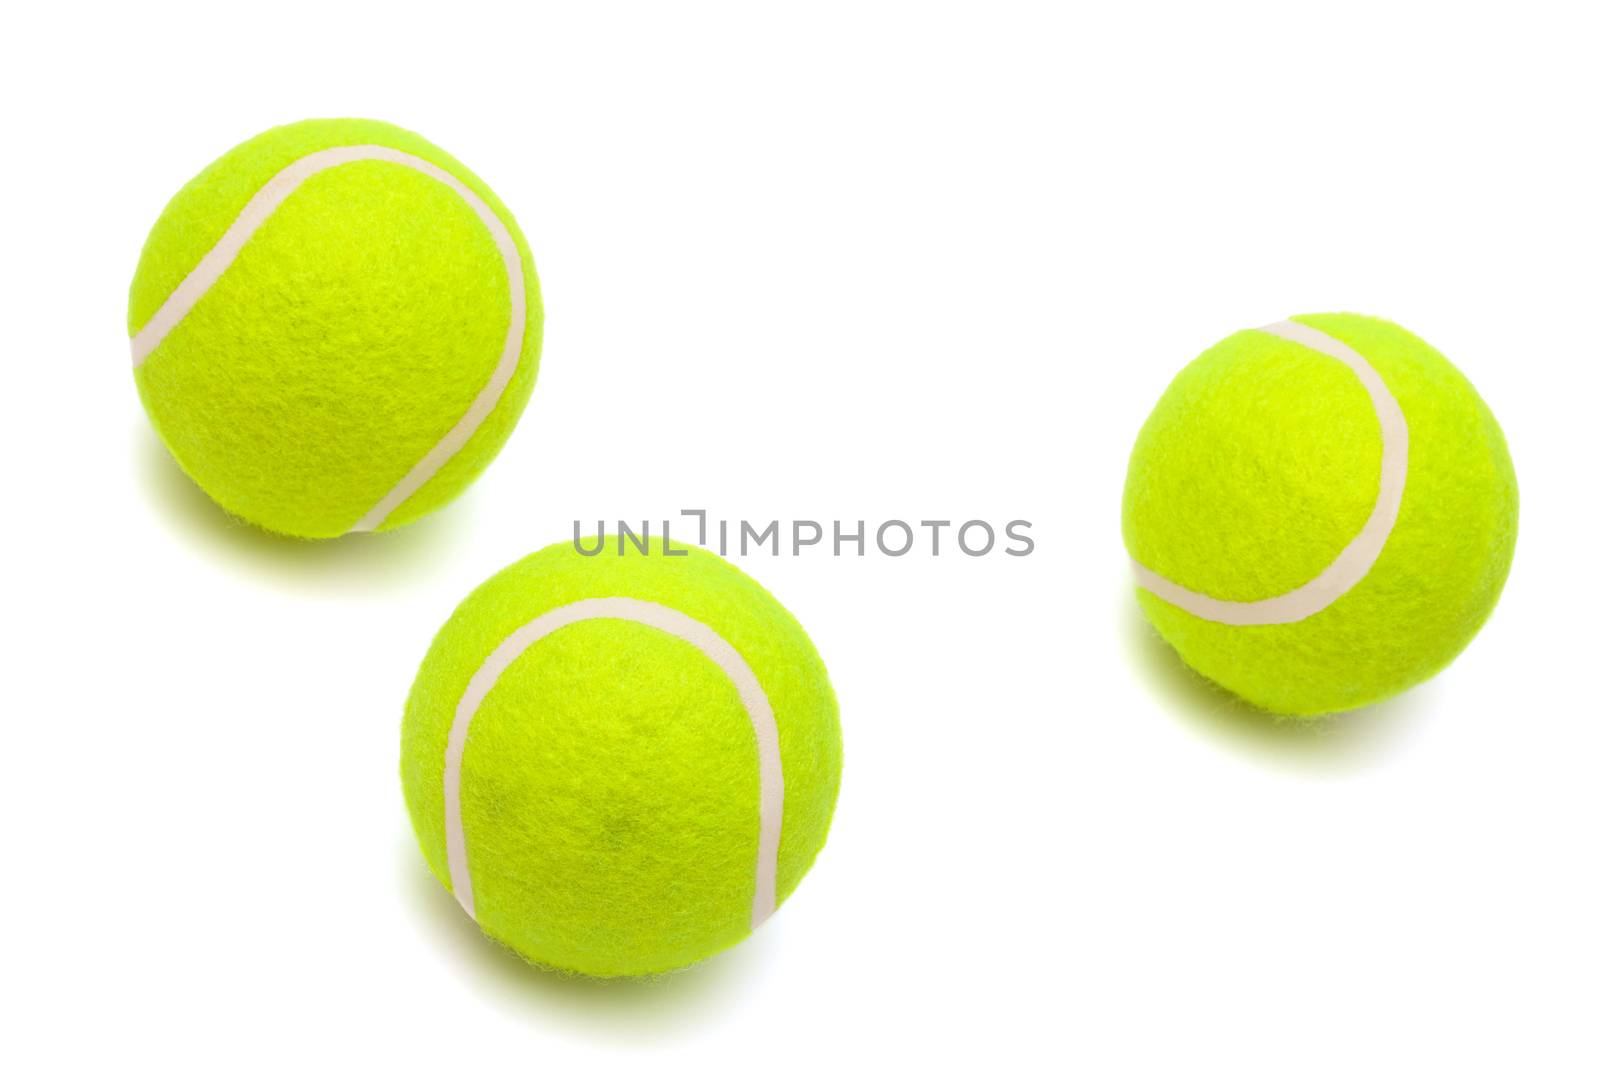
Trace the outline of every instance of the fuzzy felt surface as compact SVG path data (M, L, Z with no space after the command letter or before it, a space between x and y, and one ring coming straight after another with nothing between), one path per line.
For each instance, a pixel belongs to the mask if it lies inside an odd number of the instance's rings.
M598 976L643 975L680 968L727 948L749 934L759 831L757 747L750 720L727 676L693 644L644 624L597 618L569 625L535 643L507 668L472 720L462 761L462 822L478 921L486 933L537 964ZM492 577L465 600L435 638L412 687L402 728L402 781L412 823L429 867L448 889L443 778L449 727L471 676L510 633L556 606L590 598L620 596L660 603L710 626L741 653L772 703L785 782L776 889L780 902L793 891L825 842L840 781L842 751L836 700L821 659L797 621L757 583L717 556L693 548L687 557L662 557L658 540L649 555L582 557L567 543L550 546Z
M1492 414L1465 377L1425 342L1392 323L1347 313L1296 317L1355 349L1377 370L1404 413L1409 433L1409 464L1399 517L1378 560L1360 583L1324 610L1296 623L1241 627L1200 619L1140 588L1136 593L1143 612L1191 668L1253 703L1277 713L1301 715L1346 710L1391 696L1437 673L1461 652L1488 618L1509 572L1517 532L1518 492L1507 444ZM1382 442L1370 400L1351 371L1329 357L1260 331L1241 331L1209 350L1178 374L1146 422L1131 455L1123 502L1123 536L1132 558L1182 586L1223 600L1256 600L1287 593L1322 572L1361 528L1377 496Z
M309 178L253 234L235 261L135 371L139 393L156 430L183 469L221 506L253 524L302 538L336 537L348 531L457 423L489 379L504 347L510 313L507 270L488 230L459 195L428 175L399 163L371 160L334 166ZM460 452L385 519L383 529L403 525L452 500L488 465L508 437L533 390L542 336L543 312L532 256L509 211L467 168L419 136L384 123L361 120L312 120L270 130L224 154L182 189L167 206L147 239L130 291L129 336L138 332L270 178L294 161L319 150L342 145L383 145L418 156L453 174L485 201L511 232L523 262L528 317L518 367L500 402Z

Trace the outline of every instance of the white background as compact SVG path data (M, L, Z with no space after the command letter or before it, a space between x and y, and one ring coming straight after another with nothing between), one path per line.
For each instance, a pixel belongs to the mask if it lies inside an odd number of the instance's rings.
M817 1063L863 1054L996 1054L1087 1063L1595 1063L1600 745L1592 645L1599 219L1594 32L1578 5L1338 4L837 5L687 7L403 5L41 5L4 16L4 197L6 575L2 1060L13 1062L586 1063L633 1059ZM654 983L593 984L538 973L485 941L427 873L410 835L397 778L399 715L416 663L457 600L499 567L598 518L660 518L687 506L738 519L1029 518L1039 546L1030 558L754 558L742 562L804 621L829 664L845 716L846 774L830 844L793 900L749 942L704 966ZM349 113L417 129L466 162L512 206L536 254L550 317L533 404L499 461L455 507L400 533L307 546L237 527L185 481L147 427L130 378L125 293L144 235L168 197L209 159L270 124ZM1308 726L1278 724L1210 693L1148 632L1131 604L1118 525L1124 460L1144 415L1181 364L1232 330L1318 309L1394 317L1441 348L1471 377L1504 424L1523 489L1522 537L1502 604L1478 640L1446 674L1389 704Z

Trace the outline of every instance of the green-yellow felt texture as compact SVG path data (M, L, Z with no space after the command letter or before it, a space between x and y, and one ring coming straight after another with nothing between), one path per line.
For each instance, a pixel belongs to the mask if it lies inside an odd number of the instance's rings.
M167 206L147 239L130 291L128 328L135 341L136 386L157 432L184 470L222 507L255 525L301 538L332 538L350 531L370 515L376 530L401 526L452 500L488 465L509 436L531 393L538 367L543 315L533 258L509 211L470 170L421 137L388 124L362 120L311 120L270 130L224 154L182 189ZM273 178L316 153L348 146L378 146L440 169L486 205L514 242L524 316L519 345L510 340L513 292L506 259L486 223L459 191L422 169L387 159L359 159L330 166L303 179L247 238L235 256L142 360L137 339ZM398 500L381 503L465 419L480 396L493 404L456 449L440 452L441 464ZM510 344L515 366L507 381L492 382Z
M472 713L460 759L459 810L474 916L486 934L538 965L597 976L645 975L681 968L729 947L751 933L761 827L759 755L751 717L727 671L688 639L631 619L589 618L563 625L516 654ZM776 854L776 901L792 893L825 841L839 784L842 754L836 701L821 659L796 620L756 583L721 558L694 548L685 556L665 556L658 540L648 554L581 556L569 542L552 546L501 571L471 594L437 635L411 688L402 731L402 781L412 823L428 864L440 881L460 898L448 855L446 764L451 731L473 677L515 633L554 610L619 598L667 608L714 630L748 665L770 705L781 762L782 815Z
M1349 314L1322 314L1292 319L1346 345L1373 367L1404 415L1407 461L1397 517L1369 569L1351 589L1299 621L1246 626L1201 617L1143 586L1136 593L1143 612L1191 668L1258 706L1281 714L1308 715L1351 709L1395 694L1437 673L1461 652L1490 615L1508 575L1517 531L1518 493L1510 456L1496 419L1465 377L1429 345L1391 322ZM1248 329L1223 340L1180 372L1159 401L1134 445L1125 486L1122 523L1126 546L1134 562L1183 588L1219 601L1251 603L1281 597L1327 571L1375 513L1384 443L1374 402L1351 369L1328 355L1272 333Z

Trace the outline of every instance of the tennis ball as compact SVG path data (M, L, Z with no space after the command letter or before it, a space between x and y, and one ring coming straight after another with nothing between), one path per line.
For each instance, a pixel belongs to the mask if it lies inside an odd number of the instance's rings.
M836 701L821 659L796 620L753 580L715 555L696 549L668 557L655 539L648 554L583 556L565 542L537 552L492 577L465 600L437 635L414 681L403 721L401 773L412 824L430 869L486 934L538 965L596 976L644 975L678 969L729 947L748 935L794 890L825 841L839 784L842 756Z
M128 321L138 393L158 434L187 474L224 509L260 527L303 538L326 538L404 525L452 500L489 464L512 430L533 389L544 318L533 260L511 214L479 179L453 158L417 135L387 124L361 120L313 120L272 129L226 153L194 178L167 205L146 241L130 290Z
M1123 529L1143 612L1190 667L1248 701L1279 714L1310 715L1349 709L1391 696L1435 674L1461 652L1488 617L1507 578L1516 536L1519 498L1510 455L1498 424L1466 378L1425 342L1390 322L1351 314L1320 314L1233 334L1180 371L1144 425L1131 454L1123 502Z

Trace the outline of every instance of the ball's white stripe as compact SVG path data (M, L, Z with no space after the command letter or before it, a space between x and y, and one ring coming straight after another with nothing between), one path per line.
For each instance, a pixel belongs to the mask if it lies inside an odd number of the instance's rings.
M1373 509L1360 531L1323 571L1302 586L1278 596L1250 602L1223 601L1183 587L1133 561L1136 582L1154 595L1200 618L1232 625L1261 625L1298 622L1328 607L1362 580L1377 561L1398 518L1407 476L1409 447L1408 428L1402 409L1374 367L1350 346L1304 323L1287 321L1259 329L1334 358L1352 370L1368 394L1378 420L1382 447L1378 493Z
M527 312L522 259L510 232L488 204L453 175L425 159L377 144L327 148L300 158L274 175L250 200L227 230L131 340L133 366L140 366L231 265L253 234L303 182L325 169L356 161L380 161L408 166L446 185L466 202L489 231L504 262L509 281L510 319L505 342L495 369L464 414L412 469L351 528L356 531L372 531L445 465L464 446L495 407L515 374L523 345Z
M525 624L503 640L472 676L454 714L447 742L443 780L447 861L454 893L465 912L476 918L462 817L460 793L463 756L472 719L505 670L532 645L565 626L585 620L616 619L642 623L688 642L711 660L731 681L753 728L757 747L759 784L757 849L751 927L757 926L776 910L777 863L783 811L784 787L778 734L774 713L756 675L736 649L710 627L674 609L656 603L623 597L585 599L557 607Z

